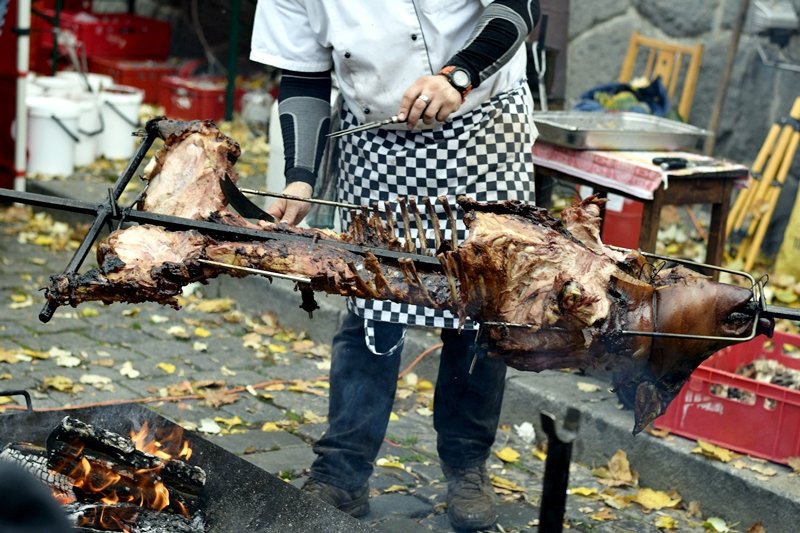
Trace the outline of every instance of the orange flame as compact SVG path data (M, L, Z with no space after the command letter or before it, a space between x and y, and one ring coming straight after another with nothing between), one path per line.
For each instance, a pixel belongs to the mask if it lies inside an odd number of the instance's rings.
M62 472L72 480L74 486L85 493L92 494L101 502L108 505L123 503L134 504L151 510L160 511L170 507L184 516L189 517L188 509L179 501L170 502L169 488L160 480L159 475L165 464L174 457L185 459L191 457L192 451L187 440L183 440L183 430L179 427L173 432L163 435L156 435L145 422L139 430L130 432L135 448L158 458L163 462L155 467L126 472L123 466L116 472L113 464L107 465L104 461L96 459L90 460L83 454L85 450L79 449L73 456L80 459L75 463L65 464ZM115 522L119 527L122 523L109 516L109 521ZM101 513L100 520L106 523L106 517Z

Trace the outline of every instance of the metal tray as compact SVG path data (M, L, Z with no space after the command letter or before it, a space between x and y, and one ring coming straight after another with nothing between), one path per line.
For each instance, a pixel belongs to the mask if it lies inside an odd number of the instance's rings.
M615 112L611 113L597 112L558 111L534 113L533 118L539 131L541 141L575 149L618 150L695 150L701 141L710 135L709 131L687 124L646 114L629 112Z

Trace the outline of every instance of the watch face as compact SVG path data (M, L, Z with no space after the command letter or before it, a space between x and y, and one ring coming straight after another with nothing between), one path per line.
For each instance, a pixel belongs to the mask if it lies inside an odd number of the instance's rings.
M453 83L459 87L466 89L470 84L470 78L468 73L463 70L457 69L452 72L451 77Z

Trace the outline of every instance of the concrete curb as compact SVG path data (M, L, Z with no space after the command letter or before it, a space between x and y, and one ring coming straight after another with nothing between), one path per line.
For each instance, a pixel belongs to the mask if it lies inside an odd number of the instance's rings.
M640 472L640 485L663 490L677 489L685 501L702 501L704 515L722 515L739 522L737 529L744 529L759 520L768 531L795 531L800 514L800 484L787 468L771 465L779 474L760 480L757 473L705 458L691 452L695 442L676 436L658 438L645 433L632 437L633 413L619 409L616 399L608 390L608 382L598 377L553 371L538 374L509 370L501 422L513 424L529 421L541 432L538 415L544 410L562 418L568 407L576 407L581 413L580 433L573 450L573 460L590 465L605 464L617 449L625 450L634 469ZM299 307L300 297L290 282L257 277L235 278L224 276L210 281L202 290L209 297L229 297L235 299L241 309L251 312L275 311L282 324L296 331L305 331L314 341L330 343L345 310L345 299L318 293L315 298L320 306L311 320ZM428 347L439 342L437 331L423 328L409 328L401 369ZM85 199L88 191L84 184L80 192L74 190L79 184L64 182L31 182L27 190L44 194ZM434 381L438 365L435 353L424 359L413 371ZM576 384L580 381L596 384L601 392L582 393ZM56 218L71 221L60 211ZM102 192L103 186L90 188Z

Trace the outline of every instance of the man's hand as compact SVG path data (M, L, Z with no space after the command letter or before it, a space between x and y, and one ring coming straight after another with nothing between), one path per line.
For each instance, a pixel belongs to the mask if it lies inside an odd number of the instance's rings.
M267 210L268 213L274 216L277 221L284 222L294 225L299 224L305 217L311 208L311 203L297 200L290 200L283 198L278 198ZM310 198L313 193L312 186L306 183L298 181L291 183L284 188L282 194L304 198Z
M420 77L406 90L401 101L398 113L399 121L405 121L410 129L415 127L420 117L426 125L436 122L444 122L448 116L458 109L463 101L461 95L443 75L429 75Z

